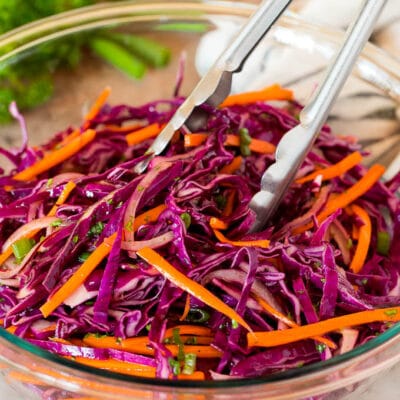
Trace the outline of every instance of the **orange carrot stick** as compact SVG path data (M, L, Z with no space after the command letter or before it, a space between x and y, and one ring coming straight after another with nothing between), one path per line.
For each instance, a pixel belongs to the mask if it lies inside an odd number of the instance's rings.
M244 93L231 95L227 97L220 107L225 107L235 105L244 105L260 101L277 100L293 100L293 91L283 88L279 84L274 84L263 89L259 91L248 92Z
M224 230L228 229L229 225L225 222L215 217L211 217L210 220L209 225L210 223L211 228L219 230Z
M227 238L219 231L215 229L213 229L213 231L218 240L222 243L227 243L236 246L243 247L247 246L248 247L257 247L268 248L270 244L270 240L262 240L242 241L232 241Z
M40 308L40 310L45 318L47 317L75 291L87 278L90 274L111 251L111 245L105 241L100 244L88 258L70 278L45 302ZM116 233L115 233L109 237L109 242L113 242L116 237Z
M0 265L2 265L13 253L12 246L9 246L4 252L0 254Z
M65 203L65 202L70 194L74 189L76 185L73 181L69 181L65 186L57 200L55 204L52 208L47 215L50 216L55 216L55 215L57 211L58 207Z
M227 197L225 206L222 212L222 215L225 216L229 216L233 213L234 205L235 200L236 192L235 190L231 190L228 195Z
M47 154L40 160L28 167L24 170L14 175L13 179L20 181L28 181L34 178L38 175L61 163L74 155L94 139L96 135L96 131L89 129L81 134L80 136L72 140L63 147L57 150L55 150Z
M143 248L136 253L148 263L158 270L158 271L175 285L195 297L202 301L206 304L230 318L235 320L247 330L251 331L250 327L237 312L227 305L201 285L198 283L192 280L174 267L154 250L150 248Z
M124 339L121 340L111 336L97 337L94 335L86 335L83 340L86 345L95 348L109 348L122 350L133 353L138 354L151 356L154 355L154 351L150 346L150 342L147 336ZM208 345L184 345L184 353L194 353L200 358L217 358L221 356L221 352L213 347ZM166 345L167 349L171 352L173 356L177 356L179 352L179 346L175 345Z
M129 375L145 377L154 378L156 371L155 367L148 366L140 364L116 360L112 359L102 360L90 359L82 357L74 357L73 360L79 363L96 368L102 369ZM73 359L70 357L64 357L66 358Z
M296 180L296 183L301 184L310 181L314 180L317 176L322 176L322 180L328 180L341 175L345 173L352 168L357 165L362 161L362 155L356 151L347 156L337 163L333 165L326 168L320 169L308 175L303 177Z
M259 297L256 298L256 299L263 309L276 318L287 325L292 328L296 328L300 326L296 324L296 323L281 313L273 307L263 299ZM312 338L313 339L319 342L324 344L333 349L337 349L337 345L332 341L321 336L317 336Z
M320 322L289 329L282 331L256 332L247 335L248 343L249 347L257 346L262 347L270 347L282 345L314 337L317 335L323 335L333 331L337 331L346 328L375 322L400 321L400 307L387 308L371 310L354 313L321 321Z
M127 143L131 146L142 142L148 139L152 138L156 136L161 132L165 125L165 124L154 123L152 124L147 126L143 128L137 130L133 132L126 135L126 139Z
M189 313L190 309L190 294L188 293L187 292L186 297L185 304L183 312L180 318L179 317L179 321L184 321Z
M362 220L363 224L358 231L358 241L356 249L352 260L350 265L350 269L355 273L359 273L364 265L368 252L370 246L371 236L372 231L371 220L367 212L362 208L356 205L352 205L352 210L356 216L357 216Z
M178 329L180 335L186 335L205 336L209 336L209 337L213 336L212 333L211 329L203 326L193 325L177 325L177 326L167 329L164 336L165 338L172 337L175 329Z
M263 154L270 154L274 152L277 147L266 141L252 138L249 147L251 151ZM195 133L191 134L184 135L184 147L196 147L202 144L207 140L208 134L200 133ZM224 144L227 146L240 147L240 138L238 135L228 134Z
M385 171L385 167L378 164L373 165L359 181L342 193L329 200L322 211L317 217L318 222L320 223L337 210L341 208L344 208L363 195L378 181ZM303 226L301 226L293 230L293 233L299 234L313 227L313 223L310 223Z
M166 205L162 204L152 209L148 210L141 214L135 217L133 224L133 229L135 233L139 228L141 226L150 222L156 222L158 218L161 213L166 209Z
M85 130L90 124L91 120L93 120L97 115L98 114L105 103L111 92L111 88L110 87L106 87L100 94L91 108L85 117L85 122L83 126Z
M258 139L252 138L250 143L249 145L249 149L254 152L262 154L271 154L275 152L276 146L266 141ZM240 137L236 135L231 134L227 134L225 142L224 145L227 146L232 146L239 147L240 145Z
M244 159L240 156L238 156L234 158L231 163L223 167L220 171L221 174L233 174L238 170L239 170L242 164L243 160Z

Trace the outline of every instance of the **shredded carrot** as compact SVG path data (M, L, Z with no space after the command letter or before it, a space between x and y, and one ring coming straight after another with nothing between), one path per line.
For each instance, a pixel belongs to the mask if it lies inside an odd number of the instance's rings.
M17 327L15 326L11 326L5 329L10 333L14 334L17 329Z
M13 253L12 246L9 246L4 252L0 254L0 265L2 265Z
M238 313L201 285L198 283L192 280L174 267L166 260L154 250L150 248L144 248L136 252L139 256L159 271L164 276L175 285L189 293L211 307L225 315L229 318L235 320L247 330L251 331L250 327Z
M126 139L127 143L131 146L142 142L148 139L152 138L156 136L161 132L165 125L165 124L154 123L152 124L147 126L143 128L137 130L133 132L126 135Z
M78 152L95 138L96 134L96 131L89 129L84 132L78 137L72 140L63 147L57 150L55 150L47 154L40 160L15 175L13 179L20 181L28 181L34 178L38 175L63 162Z
M227 238L219 231L215 229L213 229L214 234L221 243L225 243L241 247L255 247L268 248L270 244L270 241L265 239L265 240L240 241L232 241Z
M179 317L179 321L184 321L189 313L190 309L190 294L188 293L187 292L186 297L185 304L183 312L180 318Z
M220 107L225 107L235 105L244 105L260 101L279 100L293 100L293 91L288 89L282 88L279 84L274 84L263 89L259 91L255 91L231 95L227 97Z
M97 337L94 335L86 335L83 340L86 345L96 348L109 348L118 349L137 354L152 356L154 355L154 351L150 346L149 338L146 336L124 339L117 339L116 337L108 336ZM221 352L213 347L208 345L184 345L184 353L194 353L200 358L217 358L221 356ZM169 344L165 347L170 351L173 356L177 356L179 352L179 346L171 344Z
M252 334L247 334L248 344L249 347L257 346L262 347L270 347L282 345L314 337L317 335L323 335L333 331L337 331L346 328L375 322L400 321L400 307L387 308L371 310L354 313L321 321L320 322L289 329L282 331L255 332Z
M264 154L270 154L275 152L276 146L266 141L252 138L249 145L249 149L254 152ZM194 133L192 134L188 134L184 136L184 147L197 147L205 142L209 135L204 133ZM238 135L228 134L225 141L224 145L231 146L240 147L240 138Z
M144 127L144 123L135 123L128 125L122 126L110 124L105 125L104 128L105 129L114 133L131 133L140 129Z
M348 171L352 168L359 164L362 160L362 155L356 151L347 156L337 163L333 165L326 168L320 169L308 175L303 177L296 180L296 183L301 184L310 181L314 180L316 177L321 176L323 181L331 179L340 176Z
M191 374L188 375L184 374L180 374L176 377L178 377L178 380L205 380L205 374L201 371L196 371Z
M266 141L258 139L252 138L250 143L249 145L249 149L254 152L264 154L271 154L275 152L276 148L276 146ZM240 138L238 135L228 134L225 141L224 145L228 146L232 146L239 147L240 145Z
M224 230L228 229L229 225L225 222L215 217L211 217L210 220L209 225L210 223L211 228L219 230Z
M134 363L133 363L111 359L103 360L90 359L82 357L75 357L73 358L68 356L64 358L72 359L77 362L85 365L101 369L103 369L119 373L151 378L155 377L156 371L155 367Z
M371 239L372 228L371 224L371 220L367 212L362 208L356 205L352 205L352 209L355 215L360 218L363 224L358 231L358 241L356 249L352 260L350 264L350 269L355 273L359 273L363 266L367 256L370 245Z
M77 129L76 129L68 135L59 143L54 147L57 149L61 147L62 147L70 142L74 139L78 137L81 133L81 129L79 128Z
M70 194L74 189L76 185L73 181L69 181L65 186L63 190L57 200L55 204L47 215L48 216L55 216L55 215L57 211L58 207L65 203L65 202Z
M98 114L105 103L111 92L111 88L110 87L106 87L100 94L91 108L85 117L84 129L87 129L90 124L90 123L97 115Z
M173 331L178 328L180 336L181 335L189 335L202 336L206 336L211 337L212 333L211 329L203 326L193 325L178 325L174 327L167 329L164 336L165 338L170 337L173 335Z
M47 317L75 291L87 278L90 274L111 251L110 241L114 241L116 237L116 233L115 233L107 239L109 239L108 243L104 241L100 244L82 265L78 269L40 308L40 310L45 318Z
M363 195L378 181L385 171L385 167L378 164L373 165L359 181L342 193L329 199L321 213L316 217L319 223L323 222L328 217L338 209L344 208ZM313 227L313 223L312 222L296 228L292 231L295 234L299 234Z
M220 171L221 174L233 174L238 170L239 170L242 164L243 160L244 159L240 156L238 156L234 158L231 163L223 167Z
M223 216L230 216L233 212L235 199L236 195L236 191L235 190L231 190L228 195L226 199L226 203L222 213Z
M135 217L133 224L133 229L135 233L139 228L141 226L150 222L156 222L158 218L161 213L166 209L166 205L162 204L152 209L148 210L141 214Z
M256 297L257 302L259 303L262 308L277 319L284 323L290 327L295 328L300 327L296 323L281 313L273 307L267 302L263 299L259 297ZM330 340L320 336L316 336L316 337L311 338L319 342L324 344L333 349L337 349L337 345L334 342Z

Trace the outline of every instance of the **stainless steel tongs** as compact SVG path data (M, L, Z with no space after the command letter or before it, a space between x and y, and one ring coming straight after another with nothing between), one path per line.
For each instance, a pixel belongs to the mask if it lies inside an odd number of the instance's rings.
M330 109L352 68L358 56L369 37L375 23L387 0L365 0L356 19L347 31L344 44L331 64L322 83L307 106L301 112L299 125L287 132L277 146L275 163L269 167L262 177L261 190L253 196L249 206L256 212L256 220L250 231L260 231L275 211L287 189L295 177L297 170L312 146L322 126L326 120ZM161 153L165 149L175 132L186 123L195 124L196 120L202 117L197 108L200 104L207 103L217 107L230 93L232 74L240 71L248 56L291 2L291 0L270 0L262 3L248 21L233 41L217 60L208 72L203 77L193 91L182 104L169 122L147 151L149 158L136 167L136 172L143 172L146 168L152 157Z

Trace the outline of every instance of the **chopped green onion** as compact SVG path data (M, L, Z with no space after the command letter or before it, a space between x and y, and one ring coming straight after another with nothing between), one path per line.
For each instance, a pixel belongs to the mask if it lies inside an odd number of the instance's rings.
M186 354L185 353L184 361L184 365L182 371L183 374L189 375L193 374L196 369L196 364L197 358L196 354L190 353Z
M353 245L353 242L351 238L348 238L348 240L346 245L347 249L350 249L348 250L352 249Z
M187 230L190 227L191 223L191 218L190 214L185 212L180 215L180 217L184 223Z
M326 347L326 345L322 343L317 343L316 346L316 350L321 354L325 351Z
M380 231L377 235L377 251L379 254L387 256L389 254L391 242L390 244L390 236L388 232L384 231Z
M387 310L385 311L385 315L388 315L386 316L391 317L397 315L398 311L395 309L391 310Z
M100 235L102 232L104 228L104 223L100 221L99 221L90 228L89 233L92 236L96 235Z
M238 322L235 320L233 319L231 320L232 326L233 329L237 329L239 326Z
M243 157L244 156L249 156L251 153L249 146L251 142L251 138L249 134L248 129L244 128L240 128L238 134L239 132L240 142L240 151Z
M78 241L79 239L79 236L78 235L74 235L72 239L72 241L75 245Z
M33 239L27 238L21 238L12 244L12 250L16 259L18 263L21 262L34 246L36 243Z
M210 314L206 311L199 308L191 308L186 318L186 321L194 323L204 323L208 321L210 317Z
M183 361L185 357L184 350L184 346L180 336L180 333L179 328L174 328L172 332L173 339L173 343L177 345L178 347L178 353L177 357L178 361Z
M107 37L112 40L120 44L125 47L130 51L140 58L146 63L151 66L157 68L166 66L170 60L171 54L170 50L166 47L152 40L134 35L121 33L107 33Z
M61 225L63 221L60 219L58 219L50 223L50 226L54 227L58 227L61 226Z
M170 365L172 369L172 373L176 376L180 374L181 372L181 367L179 361L178 361L171 357L171 358L168 359L169 365Z
M146 71L146 67L142 61L132 54L122 46L110 40L101 38L95 38L90 41L90 46L94 53L115 67L129 76L138 79L142 78Z
M83 263L84 262L88 259L91 254L90 252L84 252L80 254L78 258L79 262Z

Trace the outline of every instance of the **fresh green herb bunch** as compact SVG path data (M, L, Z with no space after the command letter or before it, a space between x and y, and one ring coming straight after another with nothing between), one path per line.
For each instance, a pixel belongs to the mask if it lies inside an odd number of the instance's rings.
M140 79L145 73L147 66L156 67L163 67L168 63L170 56L169 49L153 41L133 35L104 31L97 31L87 35L76 35L70 38L47 43L40 45L34 53L29 55L16 65L0 68L0 123L8 123L12 118L8 110L9 103L15 99L20 109L28 109L44 103L52 96L54 87L52 73L59 67L74 67L79 64L82 48L86 46L96 55L123 72L130 77ZM76 8L95 4L101 0L0 0L0 34L38 19ZM8 49L0 49L0 55L5 53Z

